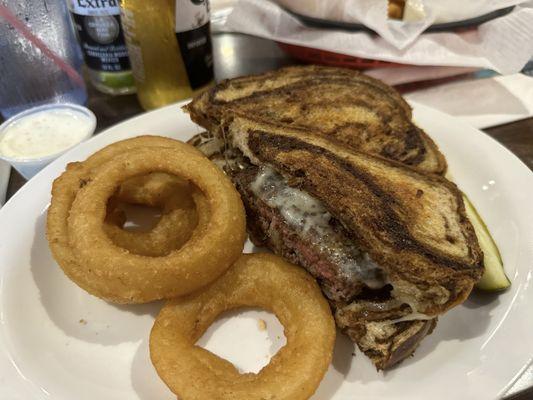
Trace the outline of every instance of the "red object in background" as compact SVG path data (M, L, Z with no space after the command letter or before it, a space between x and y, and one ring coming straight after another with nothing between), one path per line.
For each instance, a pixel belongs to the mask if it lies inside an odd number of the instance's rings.
M365 70L373 68L385 68L414 67L410 65L362 58L318 49L308 48L308 47L276 42L283 51L295 58L306 63L317 64L338 67L343 67L361 70ZM473 71L454 73L453 75L427 78L427 76L420 77L404 83L388 83L395 87L402 94L438 85L460 80L471 79L474 77ZM381 79L387 82L383 77Z
M301 46L277 42L278 46L289 55L299 60L309 63L319 64L338 67L343 67L359 69L364 69L382 67L402 67L406 65L397 63L369 59L351 56L333 52Z

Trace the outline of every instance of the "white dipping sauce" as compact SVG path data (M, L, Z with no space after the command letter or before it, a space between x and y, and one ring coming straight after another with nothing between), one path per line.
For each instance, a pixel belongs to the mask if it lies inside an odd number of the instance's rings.
M17 120L7 126L4 132L0 133L0 155L16 159L36 159L56 154L77 144L87 137L94 128L92 119L83 113L72 109L51 109L32 113Z

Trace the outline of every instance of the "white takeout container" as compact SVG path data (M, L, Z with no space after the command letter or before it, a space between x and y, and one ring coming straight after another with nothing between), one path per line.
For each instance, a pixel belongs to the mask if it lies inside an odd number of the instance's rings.
M12 124L34 113L50 110L69 109L79 112L89 117L92 125L88 131L86 136L82 137L80 141L74 145L59 152L39 158L14 158L5 156L0 153L0 158L6 161L21 174L24 178L29 179L31 178L48 164L73 147L84 141L93 135L96 127L96 118L92 111L85 107L79 105L68 103L53 103L32 108L15 115L8 119L0 125L0 139Z

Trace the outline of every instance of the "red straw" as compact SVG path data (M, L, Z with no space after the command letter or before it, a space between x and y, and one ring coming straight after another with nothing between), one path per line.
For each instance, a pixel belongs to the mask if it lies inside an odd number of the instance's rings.
M0 16L6 19L9 24L10 24L29 41L38 48L62 70L66 73L73 82L80 86L84 86L84 81L80 74L71 66L67 63L36 36L19 20L11 12L6 6L0 5Z

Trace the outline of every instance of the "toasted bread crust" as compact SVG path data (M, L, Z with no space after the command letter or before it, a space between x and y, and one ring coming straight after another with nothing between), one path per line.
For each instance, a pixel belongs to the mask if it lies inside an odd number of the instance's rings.
M195 99L185 107L193 120L209 130L223 129L236 114L259 122L264 121L286 127L302 128L309 132L325 136L355 149L393 159L427 172L442 174L446 171L446 162L436 145L422 130L412 123L411 108L395 90L381 82L352 70L317 66L300 66L286 68L260 75L226 80Z
M473 228L466 216L461 193L454 184L439 176L424 174L396 162L348 150L321 137L236 118L229 130L233 146L238 148L256 165L268 164L290 180L292 186L300 187L322 202L331 214L344 224L359 247L370 255L375 262L386 270L395 288L397 298L404 298L409 304L416 304L417 311L430 315L442 313L465 299L483 272L482 255Z
M421 320L407 321L394 324L387 322L359 322L343 330L372 361L378 370L383 370L388 369L396 365L414 353L423 338L430 334L436 326L437 319Z

